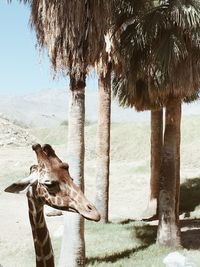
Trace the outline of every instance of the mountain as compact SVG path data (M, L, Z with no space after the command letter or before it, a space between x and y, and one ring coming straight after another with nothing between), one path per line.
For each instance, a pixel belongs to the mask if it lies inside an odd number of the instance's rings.
M52 127L57 126L63 124L67 122L68 113L69 97L69 90L65 89L48 89L22 96L14 96L16 95L8 96L0 96L0 111L3 115L16 123L21 125L25 125L29 127ZM130 122L148 120L150 116L148 112L142 112L138 113L133 109L127 108L125 109L119 106L116 100L112 100L112 122ZM98 113L98 93L96 89L86 89L86 120L93 122L97 121ZM193 104L188 105L184 105L183 112L184 115L196 114L200 114L199 103L198 101Z

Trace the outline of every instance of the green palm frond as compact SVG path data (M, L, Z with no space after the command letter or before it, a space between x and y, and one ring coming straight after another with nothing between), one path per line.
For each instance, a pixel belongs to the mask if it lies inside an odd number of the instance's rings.
M171 2L170 0L169 17L169 18L171 21L182 29L190 29L199 27L200 19L200 3L199 1L191 0L187 0L183 1L179 0L172 0Z
M140 103L140 106L136 108L141 110L159 105L164 105L169 97L174 96L184 99L192 99L200 86L200 0L172 0L144 11L132 19L133 23L127 26L118 39L118 55L121 60L122 68L122 72L118 82L114 82L114 88L115 94L119 99L121 104L131 106L138 105L134 103ZM144 81L138 85L140 86L136 86L138 81ZM144 88L142 84L146 84L148 89Z
M125 23L125 24L134 18L142 12L142 10L147 9L151 6L152 6L152 1L150 0L142 0L138 1L132 0L128 0L122 1L124 0L118 1L120 0L114 0L113 3L113 18L115 26L117 29L123 24Z

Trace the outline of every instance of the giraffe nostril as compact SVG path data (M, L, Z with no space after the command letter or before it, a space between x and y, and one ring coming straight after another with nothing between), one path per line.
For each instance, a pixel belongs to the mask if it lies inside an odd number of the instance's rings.
M92 211L92 206L89 204L88 203L87 207L89 211Z

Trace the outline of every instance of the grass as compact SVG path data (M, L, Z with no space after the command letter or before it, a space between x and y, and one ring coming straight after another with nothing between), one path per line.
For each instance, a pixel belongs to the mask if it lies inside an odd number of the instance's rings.
M150 150L150 127L149 122L136 122L134 123L113 123L111 127L111 161L118 162L131 162L133 169L130 171L134 172L136 170L137 173L149 172ZM192 116L183 118L182 123L181 165L182 173L182 177L185 178L195 177L195 175L200 176L199 166L200 158L199 149L200 151L200 116ZM31 133L37 137L42 143L49 143L53 145L67 145L67 134L68 126L58 126L60 127L40 129L36 128L31 130ZM86 144L86 159L88 160L96 158L97 132L97 124L88 124L85 130L86 134L85 138Z
M102 225L89 222L86 225L87 260L87 266L102 267L107 267L111 266L116 267L130 267L134 266L139 267L164 267L163 260L166 255L173 250L160 247L155 245L156 233L156 227L140 222L129 222L125 224L117 223L113 223L106 225ZM200 267L200 254L196 251L190 252L181 248L179 253L187 255L190 254L191 259Z
M156 232L156 227L147 224L147 223L135 222L131 219L137 217L139 211L145 208L149 190L150 142L150 136L149 123L146 122L142 123L118 123L112 124L111 135L111 164L110 187L110 213L113 222L107 225L103 225L96 223L86 222L86 232L87 266L102 267L163 267L163 259L171 250L159 247L155 244ZM191 225L196 225L194 218L200 218L200 178L200 171L199 167L200 157L200 117L184 118L182 125L181 168L181 197L180 208L181 212L187 213L189 217ZM6 152L1 163L0 184L0 192L13 181L23 177L28 171L33 155L31 149L18 148L7 155ZM20 241L11 247L7 247L6 243L0 239L0 263L5 267L34 267L34 261L33 246L30 232L28 236L23 236L23 242ZM90 197L95 189L96 160L97 125L91 124L86 127L86 162L85 171L86 191ZM56 152L64 158L66 157L67 132L67 126L63 125L52 129L34 129L30 130L32 134L36 136L39 142L52 144L55 148ZM200 234L199 229L192 229L188 228L182 235L184 247L186 248L180 249L180 253L189 257L196 263L196 267L200 267L200 255L199 251L200 245ZM61 241L60 238L53 238L53 245L56 257L58 259ZM117 216L114 214L120 214L120 220L113 220ZM16 264L9 262L10 258L14 259Z
M148 225L149 224L138 222L133 222L123 223L117 222L104 225L90 222L86 222L86 229L85 233L86 245L86 253L87 257L86 262L86 266L91 267L134 267L165 267L163 260L167 254L175 250L172 249L160 247L155 244L156 232L156 227ZM177 250L182 254L190 258L196 265L196 267L200 267L200 253L196 250L189 251L183 248ZM54 247L56 247L56 251L59 251L61 239L54 239Z
M110 223L106 225L90 222L86 222L85 236L86 242L86 266L89 267L154 267L165 267L163 260L167 254L174 251L174 250L157 246L155 243L156 233L156 227L146 224L148 223L136 222L119 223L121 222ZM4 246L4 258L0 259L1 264L6 267L34 267L35 261L33 252L32 239L27 242L19 242L10 249L8 251ZM186 256L196 264L196 267L200 267L200 254L198 250L187 250L183 248L177 249L181 254ZM56 262L58 262L61 240L62 239L53 237L53 247L56 258ZM11 258L15 259L15 263L9 263ZM0 248L4 245L0 243Z

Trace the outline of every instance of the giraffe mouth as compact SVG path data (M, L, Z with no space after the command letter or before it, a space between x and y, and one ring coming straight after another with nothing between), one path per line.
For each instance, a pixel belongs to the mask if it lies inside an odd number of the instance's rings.
M74 213L77 213L77 210L74 209L70 207L70 209L69 207L67 211Z
M65 206L57 206L52 204L50 205L52 208L56 208L55 209L69 212L78 213L78 211L71 207L66 208Z
M82 216L86 219L88 220L97 222L100 221L101 217L100 218L100 214L96 215L94 216L96 217L92 216L93 217L86 216L82 214L80 215Z
M102 218L101 217L99 213L95 207L96 206L90 205L92 204L87 204L85 208L80 210L80 211L78 210L77 212L86 219L89 220L98 222L96 221L98 221Z
M99 213L95 207L91 205L89 205L88 204L87 209L81 210L80 211L72 207L67 207L69 208L63 207L58 207L54 205L51 206L56 209L65 211L74 213L78 213L79 214L86 219L89 220L98 222L101 218L100 214Z
M97 218L96 216L96 219L85 216L81 214L81 216L90 221L95 221L96 222L100 221L101 218L99 214Z

